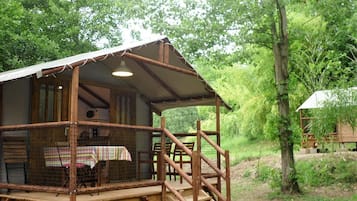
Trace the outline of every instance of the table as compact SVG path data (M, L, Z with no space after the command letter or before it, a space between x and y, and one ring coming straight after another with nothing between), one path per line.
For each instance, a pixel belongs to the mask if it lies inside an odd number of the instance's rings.
M98 164L99 173L98 174L98 185L102 184L101 183L101 174L102 168L99 162L100 161L121 160L132 161L131 155L125 146L77 146L77 162L82 164L87 165L91 168L93 168ZM60 147L44 147L44 153L45 163L46 167L67 167L70 163L71 156L70 151L70 147L66 146Z
M121 160L132 161L131 156L129 152L125 146L77 146L77 163L81 163L89 166L92 168L100 161L117 160ZM70 147L44 147L44 153L45 163L46 167L63 167L67 164L70 164L71 155L70 154Z

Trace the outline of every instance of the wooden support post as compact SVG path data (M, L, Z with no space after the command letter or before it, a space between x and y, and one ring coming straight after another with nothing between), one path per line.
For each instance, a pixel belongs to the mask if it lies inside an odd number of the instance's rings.
M160 165L157 171L158 173L158 180L162 181L162 201L165 201L166 199L166 188L165 184L166 176L166 166L165 168L166 163L164 159L164 155L166 154L165 146L166 142L166 136L164 132L162 132L161 135L161 151L159 155L160 161ZM166 121L164 117L162 117L161 120L161 127L163 130L166 126Z
M197 149L198 161L196 165L197 165L197 169L195 169L195 163L193 163L193 170L199 171L198 172L196 177L193 176L193 183L197 182L197 187L201 188L201 179L200 179L202 171L201 164L201 152L202 148L201 139L201 122L199 119L197 122ZM197 181L195 180L196 178L197 180Z
M225 160L226 164L225 162L226 170L226 195L227 201L231 201L231 189L230 172L230 160L229 151L225 151Z
M217 141L218 146L221 146L220 137L220 110L221 102L217 96L216 99L216 121ZM221 171L221 156L219 152L217 150L217 166ZM221 190L221 177L217 177L217 188L219 192L223 192ZM220 198L219 201L221 201Z
M199 119L197 122L197 150L200 155L201 153L201 146L202 148L201 141L201 131L200 133L201 129L201 122Z
M166 42L160 42L159 47L159 51L158 55L159 55L158 59L160 62L168 64L169 62L169 45L167 44L164 43Z
M300 118L300 127L302 130L301 137L302 135L301 145L302 149L304 146L304 129L305 131L304 127L303 122L304 124L303 119L303 114L301 108L299 112Z
M3 87L3 84L0 84L0 128L3 124L2 118L3 114L2 114L3 112L3 89L2 91ZM0 141L1 145L3 143L2 140L2 132L0 129ZM1 176L4 174L0 174L0 180L3 181Z
M198 198L201 187L201 175L200 168L201 164L200 153L197 151L193 151L192 154L192 165L193 167L192 172L193 190L193 201L198 201Z
M71 92L70 103L70 117L69 138L70 150L71 154L70 169L69 189L70 195L70 201L76 201L77 181L77 170L76 165L77 151L77 147L78 125L78 99L79 77L79 67L75 67L72 72L71 89L70 94Z

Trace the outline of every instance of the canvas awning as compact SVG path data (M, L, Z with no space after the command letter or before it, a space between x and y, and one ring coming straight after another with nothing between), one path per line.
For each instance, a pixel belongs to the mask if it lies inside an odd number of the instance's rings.
M81 54L57 60L8 71L0 73L0 83L22 78L27 77L41 77L46 75L65 74L69 75L72 68L79 66L83 69L80 73L80 79L82 79L109 84L112 86L124 86L135 90L143 96L156 110L160 112L166 109L178 107L202 105L215 105L218 98L226 108L231 108L223 100L213 89L195 70L172 45L168 38L163 35L153 39L127 44L120 46ZM130 78L121 79L113 77L110 72L112 68L119 65L123 58L135 75Z
M322 108L326 102L331 101L337 100L337 96L336 93L341 93L346 94L346 96L351 100L347 102L349 103L347 104L353 105L357 105L356 100L357 91L357 87L352 87L345 90L340 91L328 90L315 91L303 104L298 107L296 111L298 111L302 109L307 109Z

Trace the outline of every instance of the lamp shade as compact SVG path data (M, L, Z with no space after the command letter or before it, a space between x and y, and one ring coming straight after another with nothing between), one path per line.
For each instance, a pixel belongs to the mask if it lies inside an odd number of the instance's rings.
M112 73L113 76L124 77L128 77L133 76L133 72L127 67L124 60L122 60L118 68L117 66Z

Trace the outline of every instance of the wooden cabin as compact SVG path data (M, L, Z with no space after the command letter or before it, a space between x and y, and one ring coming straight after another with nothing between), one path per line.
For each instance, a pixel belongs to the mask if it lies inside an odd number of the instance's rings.
M230 108L221 98L172 45L167 37L158 38L77 55L49 62L0 73L0 93L1 171L0 196L1 200L138 200L209 200L216 199L230 201L229 152L220 148L220 107ZM160 114L167 109L188 106L212 106L216 108L216 131L204 131L197 121L197 132L174 134L166 128L164 116L158 128L153 127L153 113ZM173 160L170 154L174 147L181 148L181 153L186 153L191 168L183 167L182 158ZM212 147L217 155L212 162L201 150L201 141L207 141ZM163 146L168 142L172 143L172 149L168 151L164 147L156 153L152 152L153 140ZM180 139L188 135L195 143L194 149L189 149ZM113 72L119 68L125 68L126 77L113 76ZM149 154L138 159L141 151ZM173 175L182 179L169 180Z
M353 129L350 125L345 123L337 122L336 123L335 131L326 135L323 139L317 139L314 134L310 132L310 124L313 120L310 113L312 111L324 107L327 102L337 99L335 93L331 90L323 90L319 91L315 91L296 111L299 111L300 115L300 126L302 130L302 140L301 144L302 148L316 148L322 143L342 143L340 144L349 143L356 143L357 147L357 128ZM356 101L355 97L357 97L357 87L352 87L342 93L346 93L346 97L349 98L352 105L356 105L355 101Z

